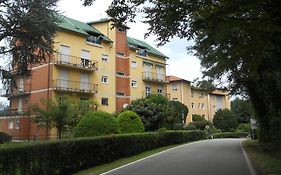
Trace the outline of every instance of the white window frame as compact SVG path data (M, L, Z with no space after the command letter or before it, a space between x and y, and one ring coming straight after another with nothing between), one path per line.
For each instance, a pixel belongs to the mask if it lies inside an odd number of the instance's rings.
M108 82L108 76L102 76L101 78L101 82L105 84L109 83Z
M194 109L195 107L194 103L191 103L191 108Z
M116 95L120 97L124 97L125 95L125 93L121 92L117 92Z
M135 80L131 80L131 87L137 87L137 81Z
M125 73L123 72L116 72L116 76L121 77L125 77Z
M8 121L8 129L14 129L14 122L15 121L12 120Z
M18 118L15 122L15 129L18 129L16 130L20 129L20 120Z
M163 95L163 87L158 87L157 90L157 92L159 95ZM161 91L161 92L160 93L160 91Z
M109 56L106 54L102 54L101 57L102 61L104 62L108 62Z
M131 67L133 68L137 68L137 62L135 61L131 61Z
M177 91L177 84L173 83L172 86L172 91Z

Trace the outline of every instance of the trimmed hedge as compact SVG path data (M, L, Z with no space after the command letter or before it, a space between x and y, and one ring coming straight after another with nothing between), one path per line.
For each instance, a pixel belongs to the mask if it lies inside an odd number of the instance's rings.
M28 175L71 174L75 172L105 163L111 162L118 159L140 153L144 151L163 146L182 143L204 139L206 138L206 134L202 131L175 131L159 133L142 133L138 134L116 135L99 137L75 139L52 142L38 143L33 145L4 148L0 149L0 170L1 174L7 174L11 175L15 174Z
M117 122L118 122L121 133L135 133L144 132L144 125L141 119L135 112L131 111L124 111L119 114L117 118Z
M213 138L245 138L250 134L247 132L223 132L221 133L217 133L213 134Z

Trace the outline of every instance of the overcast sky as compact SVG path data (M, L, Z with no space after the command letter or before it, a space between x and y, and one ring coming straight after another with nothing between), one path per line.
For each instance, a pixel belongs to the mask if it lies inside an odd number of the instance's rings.
M187 54L186 49L189 43L186 41L175 38L165 45L157 48L157 49L170 58L167 62L167 75L174 75L191 81L198 77L201 77L200 66L200 61L195 57ZM81 0L60 0L58 6L59 10L63 12L67 16L81 21L86 22L97 20L107 17L105 11L111 3L112 0L96 0L92 6L88 7L83 7ZM136 23L129 24L130 30L128 30L128 36L130 36L145 41L152 46L156 47L155 36L151 36L145 39L144 38L144 34L147 30L148 27L140 21L136 20Z

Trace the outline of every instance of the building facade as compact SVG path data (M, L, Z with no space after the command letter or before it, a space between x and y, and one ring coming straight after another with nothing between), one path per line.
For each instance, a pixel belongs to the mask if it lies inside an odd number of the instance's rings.
M54 99L65 94L70 94L81 100L93 100L99 103L100 110L112 113L118 111L135 99L154 93L166 95L166 61L167 57L143 41L128 37L126 32L127 28L112 27L113 23L110 19L106 19L89 23L85 23L69 18L65 17L60 24L54 40L54 49L56 53L50 56L44 63L31 66L31 76L27 78L19 77L16 78L17 85L14 87L7 87L2 96L8 97L10 101L10 114L6 116L0 116L1 131L5 132L17 139L44 139L56 137L56 131L37 126L32 120L33 116L25 115L32 105L39 104L42 99Z
M170 95L170 99L173 100L178 101L184 104L188 107L189 111L186 121L187 123L192 122L192 115L199 115L203 116L206 120L211 121L213 120L214 115L217 110L222 109L230 109L230 99L229 92L226 90L222 89L218 89L211 91L193 87L190 84L190 82L181 78L173 76L169 76L166 78L170 81L167 85L167 91Z

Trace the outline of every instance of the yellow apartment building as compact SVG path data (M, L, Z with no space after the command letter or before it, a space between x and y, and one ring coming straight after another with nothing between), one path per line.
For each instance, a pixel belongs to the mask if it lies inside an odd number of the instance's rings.
M199 115L203 116L206 120L211 121L213 120L213 117L215 113L218 109L223 109L225 108L230 109L230 102L229 93L227 90L221 89L217 89L213 91L208 91L203 89L197 88L191 86L189 81L183 79L178 77L172 76L166 76L169 81L167 85L167 91L170 95L171 100L179 101L180 102L184 104L188 107L189 111L186 121L187 123L192 122L192 115L196 114Z
M113 23L110 19L103 19L99 21L86 23L65 17L58 25L59 29L55 35L54 44L55 53L45 62L31 67L32 73L28 80L21 77L17 77L17 88L12 87L8 87L6 91L2 96L9 97L10 103L11 115L0 117L1 122L1 130L11 135L15 139L39 139L52 138L56 137L56 131L38 127L32 120L32 116L26 116L25 112L29 109L31 105L40 103L41 99L52 99L67 94L75 95L79 100L94 100L100 104L100 110L112 113L118 111L135 99L154 93L166 95L166 61L167 57L143 41L138 40L127 36L127 28L112 27Z

